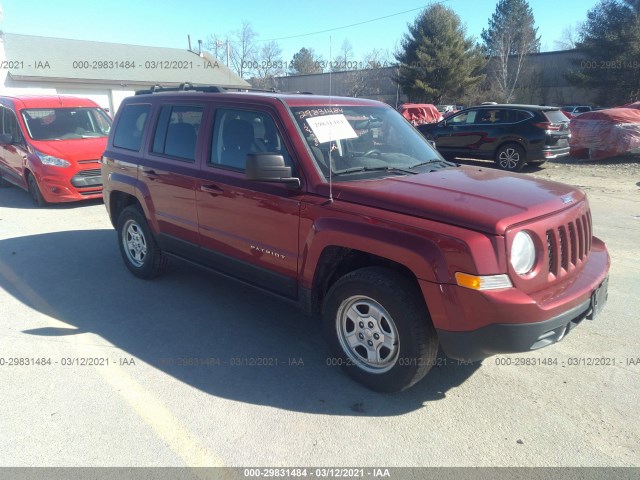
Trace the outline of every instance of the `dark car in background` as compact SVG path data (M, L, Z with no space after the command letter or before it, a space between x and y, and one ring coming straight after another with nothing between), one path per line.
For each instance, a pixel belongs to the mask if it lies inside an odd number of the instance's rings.
M446 158L463 157L468 158L493 159L499 168L510 171L519 171L527 163L543 164L548 159L561 157L569 155L569 123L567 118L557 107L509 104L497 104L472 107L461 111L435 124L419 125L418 130L429 140L434 141L439 152Z

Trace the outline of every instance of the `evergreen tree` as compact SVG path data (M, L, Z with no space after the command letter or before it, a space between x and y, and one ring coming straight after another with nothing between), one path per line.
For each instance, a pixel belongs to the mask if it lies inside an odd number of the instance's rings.
M427 102L438 104L444 101L453 102L458 101L468 89L485 80L482 72L486 63L481 51L472 39L465 36L465 30L457 14L452 10L440 4L435 4L426 8L415 20L401 42L401 49L395 56L399 63L397 82L412 102Z
M580 39L575 46L583 58L575 63L576 68L567 74L567 79L576 86L593 89L597 92L597 101L604 105L617 105L640 99L640 0L603 0L589 11L580 31Z
M540 48L540 39L537 35L533 13L527 0L499 0L495 11L489 21L489 29L483 29L481 36L483 41L486 54L490 56L488 74L499 101L508 103L513 99L514 93L525 67L527 55L539 52Z
M313 49L309 49L302 47L293 57L290 70L290 74L294 75L298 75L318 73L322 73L323 69L323 63L322 58L316 55Z

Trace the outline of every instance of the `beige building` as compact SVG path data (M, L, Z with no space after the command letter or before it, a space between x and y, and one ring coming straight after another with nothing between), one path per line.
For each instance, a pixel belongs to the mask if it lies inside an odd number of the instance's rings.
M70 94L92 99L114 114L124 97L133 95L136 90L145 89L157 84L165 86L177 86L184 83L247 87L247 83L207 52L195 52L187 49L167 48L65 39L6 33L0 32L0 95L17 94Z

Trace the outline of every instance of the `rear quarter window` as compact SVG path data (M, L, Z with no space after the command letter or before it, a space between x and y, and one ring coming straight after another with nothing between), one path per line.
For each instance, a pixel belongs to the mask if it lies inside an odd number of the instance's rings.
M559 110L550 110L543 112L543 113L551 123L558 123L567 122L567 117Z
M135 151L139 151L141 146L144 129L149 116L151 104L131 104L124 106L114 131L113 144L116 147Z

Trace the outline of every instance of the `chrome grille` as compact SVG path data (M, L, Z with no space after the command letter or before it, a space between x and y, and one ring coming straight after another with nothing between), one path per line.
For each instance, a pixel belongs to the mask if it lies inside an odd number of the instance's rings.
M547 230L546 234L547 244L549 272L557 277L563 276L582 263L586 258L591 248L592 234L592 228L590 211L565 224L552 229Z

